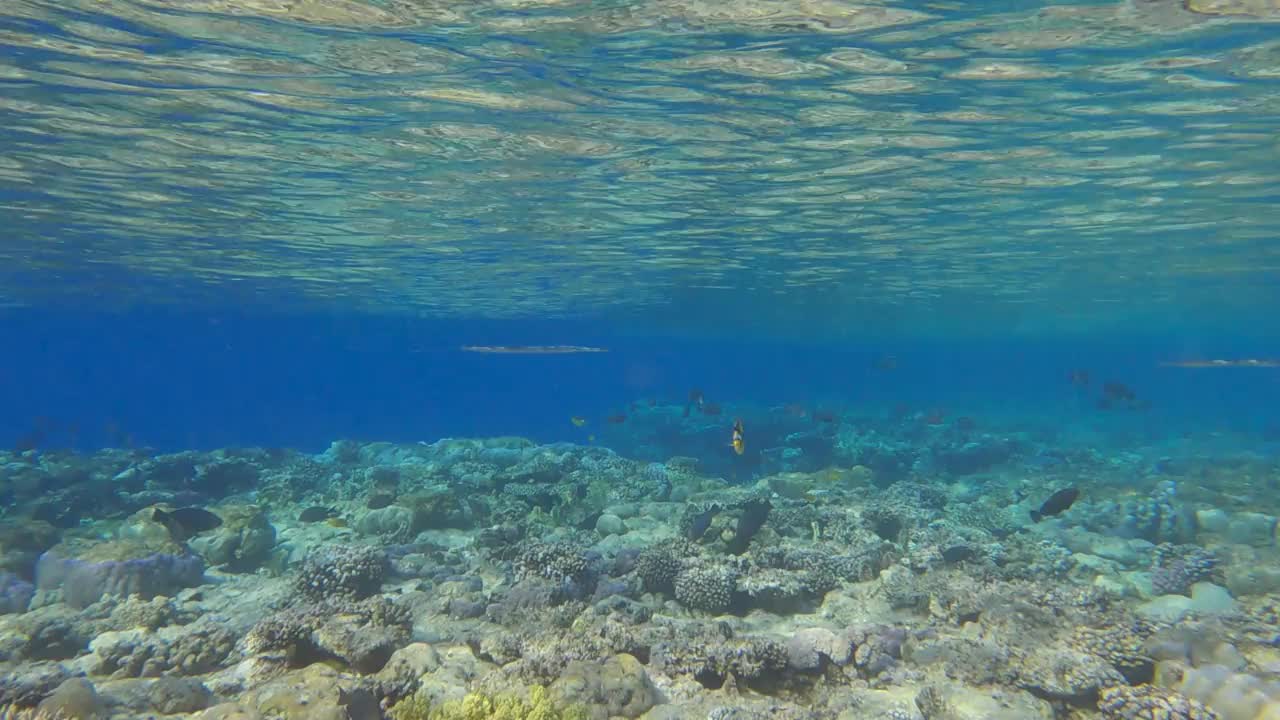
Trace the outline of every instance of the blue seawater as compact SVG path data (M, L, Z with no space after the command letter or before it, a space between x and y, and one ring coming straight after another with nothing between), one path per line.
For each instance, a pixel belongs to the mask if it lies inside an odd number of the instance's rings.
M557 703L593 703L592 717L950 718L972 720L1280 717L1280 310L1280 3L1268 0L3 0L0 4L0 717L188 717L217 703L209 717L366 718L462 717L444 698L544 682Z
M1141 444L1226 432L1244 449L1275 454L1280 368L1166 368L1167 361L1280 357L1280 256L1274 121L1280 101L1274 8L1259 3L977 4L735 4L732 8L677 2L433 6L414 2L275 5L241 1L58 3L22 0L0 10L0 201L6 224L0 250L1 438L20 447L88 449L125 444L165 451L247 445L321 449L336 437L411 442L450 436L511 435L639 449L626 424L604 420L655 404L680 407L694 388L719 406L725 438L734 416L789 405L846 416L913 412L1087 433L1108 427ZM475 355L464 345L599 345L604 355ZM1112 380L1135 390L1143 410L1098 409L1099 387ZM1087 389L1067 382L1073 369L1091 373Z

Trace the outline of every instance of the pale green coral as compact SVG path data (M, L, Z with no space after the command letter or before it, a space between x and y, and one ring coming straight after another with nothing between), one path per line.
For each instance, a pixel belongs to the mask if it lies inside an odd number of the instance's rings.
M590 716L586 709L580 706L558 707L554 704L546 688L534 685L530 691L527 699L514 695L494 696L478 693L471 693L460 699L433 705L426 695L420 692L401 701L391 708L388 713L392 720L587 720Z

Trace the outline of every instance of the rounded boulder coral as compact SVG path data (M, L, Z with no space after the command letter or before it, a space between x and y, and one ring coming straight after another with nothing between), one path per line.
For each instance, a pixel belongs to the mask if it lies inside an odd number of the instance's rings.
M736 587L737 575L731 568L723 566L703 565L695 565L684 570L675 578L674 591L676 600L686 607L720 614L729 608Z
M325 545L309 553L294 580L294 587L303 598L316 602L337 599L359 600L371 596L379 591L386 572L387 561L384 553L376 548L364 546Z
M646 591L653 592L673 592L676 578L684 567L686 559L697 556L697 548L693 544L683 540L673 540L656 544L641 551L636 558L636 573L640 578Z
M1220 715L1199 702L1168 689L1149 685L1135 686L1118 686L1105 688L1100 691L1098 706L1105 720L1220 720Z

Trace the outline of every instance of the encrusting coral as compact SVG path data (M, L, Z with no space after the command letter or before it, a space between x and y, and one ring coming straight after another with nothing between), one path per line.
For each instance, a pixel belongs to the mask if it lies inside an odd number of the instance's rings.
M547 689L541 686L532 686L527 699L515 695L491 696L480 693L471 693L460 699L435 704L421 691L399 702L389 710L388 715L393 720L587 720L590 716L585 708L575 706L557 707L553 702Z

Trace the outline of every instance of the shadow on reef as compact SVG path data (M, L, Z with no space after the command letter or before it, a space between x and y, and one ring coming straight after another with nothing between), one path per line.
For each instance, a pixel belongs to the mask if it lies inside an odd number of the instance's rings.
M161 455L108 450L88 457L30 452L0 456L0 491L13 501L0 525L0 713L78 717L331 718L337 720L543 716L662 719L694 716L831 719L1214 718L1258 720L1280 712L1276 622L1280 612L1280 564L1275 507L1232 505L1246 475L1250 487L1275 487L1280 469L1267 458L1178 460L1139 451L1106 456L1088 447L1052 448L1024 434L988 432L906 418L834 421L819 432L831 445L793 443L790 419L762 429L787 447L755 481L725 477L688 454L638 462L604 448L500 438L408 445L338 442L319 455L255 449ZM1056 489L1079 486L1082 497L1058 516L1032 523L1030 512Z

